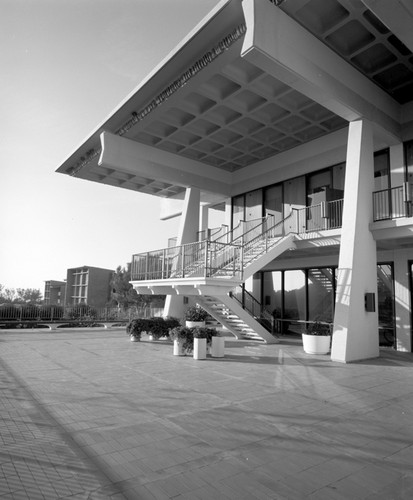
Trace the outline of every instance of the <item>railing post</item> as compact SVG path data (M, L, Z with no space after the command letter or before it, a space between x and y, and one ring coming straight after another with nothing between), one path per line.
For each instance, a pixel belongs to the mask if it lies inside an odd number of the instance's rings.
M146 253L145 271L145 279L148 279L149 262L149 252Z
M324 229L328 229L328 223L327 206L326 201L322 201L320 204L320 213L321 217L324 221L324 225L323 223Z
M206 240L204 244L205 246L205 264L204 276L205 278L208 277L208 262L209 244L209 240Z
M410 216L410 205L412 200L410 194L410 186L409 182L405 181L407 182L403 182L403 197L405 213L405 216L408 217Z
M161 270L162 279L165 279L165 270L166 254L166 249L163 249L162 262L162 272Z
M182 245L181 248L182 254L181 259L182 277L183 279L185 276L185 270L184 272L185 266L185 245Z

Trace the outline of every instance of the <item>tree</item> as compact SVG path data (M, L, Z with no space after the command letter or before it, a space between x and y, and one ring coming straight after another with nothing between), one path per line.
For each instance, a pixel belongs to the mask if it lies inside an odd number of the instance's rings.
M142 295L138 294L130 282L131 278L131 263L128 263L126 267L118 266L112 277L111 284L111 305L119 306L125 308L132 306L141 306L139 305L147 306L151 304L157 304L164 303L164 295Z
M0 284L0 304L8 304L12 303L19 304L41 304L42 299L42 295L39 289L35 289L29 288L25 289L19 288L18 289L6 288L4 285Z
M3 285L0 285L0 303L10 303L14 302L15 296L15 291L16 290L7 288Z
M131 273L131 266L129 262L126 267L118 266L113 274L111 281L111 305L114 305L126 308L133 305L137 305L139 301L138 295L130 283Z
M30 288L24 289L18 288L16 291L17 297L15 301L19 303L30 304L41 304L42 300L42 295L39 289L34 289Z

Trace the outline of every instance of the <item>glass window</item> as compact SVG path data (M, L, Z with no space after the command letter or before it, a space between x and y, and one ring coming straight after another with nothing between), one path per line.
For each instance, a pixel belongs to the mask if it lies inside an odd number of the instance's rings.
M374 154L374 191L384 190L390 188L390 175L389 154L388 150Z
M333 191L333 200L343 199L344 195L345 177L345 163L342 163L332 167L332 173L333 181L332 185Z
M282 318L282 271L275 271L273 272L263 272L263 289L264 305L267 310L270 311L275 318Z
M328 268L321 268L317 269L308 269L308 308L309 306L308 317L308 321L321 321L332 322L333 318L334 298L334 278L332 269Z
M413 197L413 141L410 141L405 144L405 150L406 172L406 180L409 184L410 194L410 198L412 201Z
M391 264L379 264L377 267L378 304L379 336L380 345L394 345L394 303L393 280L393 270Z
M286 318L293 319L306 320L306 289L305 272L301 270L292 270L284 272L284 317Z
M270 215L274 216L276 222L282 221L283 215L282 190L282 185L277 185L269 187L265 190L264 197L264 203L265 215Z
M233 228L237 227L239 223L241 220L245 220L245 200L244 195L240 195L233 198L232 214L232 226Z
M327 192L331 186L331 172L329 169L323 171L314 173L309 175L307 179L307 206L315 205L323 201L327 201Z
M249 221L261 218L263 215L263 206L262 208L263 200L263 196L262 189L259 189L246 193L245 198L245 220Z
M326 221L324 216L324 209L322 205L323 203L325 207L325 202L328 201L329 193L331 189L331 169L316 172L307 176L307 200L306 221L306 226L307 230L317 230L324 229Z

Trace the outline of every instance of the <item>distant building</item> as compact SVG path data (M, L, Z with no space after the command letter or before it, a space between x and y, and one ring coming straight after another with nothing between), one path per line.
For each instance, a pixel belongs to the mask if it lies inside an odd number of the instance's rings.
M47 280L49 281L45 281L44 300L44 305L64 305L65 301L66 289L66 281Z
M110 282L114 271L95 267L85 266L82 267L67 269L66 292L66 296L65 305L87 304L94 307L105 307L110 299Z

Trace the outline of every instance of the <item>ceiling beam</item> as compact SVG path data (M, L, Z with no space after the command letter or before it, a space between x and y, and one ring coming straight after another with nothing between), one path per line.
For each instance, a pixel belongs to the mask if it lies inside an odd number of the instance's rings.
M413 52L413 3L409 0L361 0L375 15L384 24L389 28L391 32L395 35Z
M205 164L139 143L129 139L112 134L108 132L103 132L100 137L102 149L98 164L99 166L147 178L151 181L155 180L183 187L195 187L208 192L218 193L225 196L230 196L231 175L230 173Z
M241 55L246 59L266 72L350 122L362 118L370 120L382 134L390 135L389 142L400 141L401 131L400 123L401 107L397 102L281 10L270 3L257 0L242 0L247 28Z

